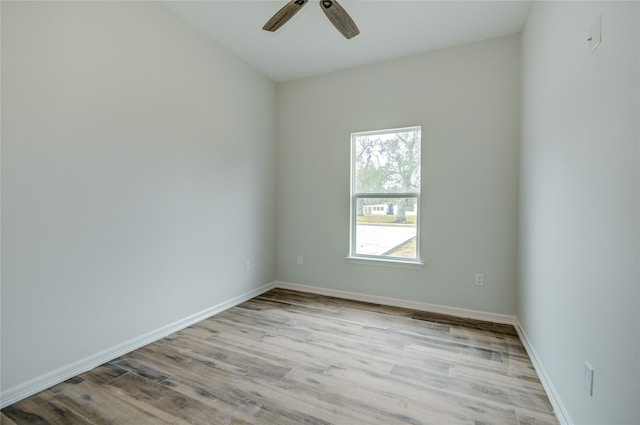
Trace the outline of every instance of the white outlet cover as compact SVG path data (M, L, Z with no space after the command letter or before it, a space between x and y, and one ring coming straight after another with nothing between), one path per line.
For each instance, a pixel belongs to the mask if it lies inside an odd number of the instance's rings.
M587 38L589 52L592 54L601 43L601 16L599 16L595 23L594 23L589 31Z
M583 385L586 392L591 396L593 396L593 379L594 373L593 368L588 364L590 363L586 362L584 364L584 380Z

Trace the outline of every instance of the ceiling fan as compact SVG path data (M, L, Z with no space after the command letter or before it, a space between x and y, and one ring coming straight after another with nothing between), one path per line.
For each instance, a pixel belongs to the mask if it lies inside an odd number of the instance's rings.
M345 38L349 39L361 33L355 23L346 11L340 6L336 0L320 0L320 5L326 16L336 28ZM263 27L264 30L273 32L277 30L296 14L309 0L291 0L274 15Z

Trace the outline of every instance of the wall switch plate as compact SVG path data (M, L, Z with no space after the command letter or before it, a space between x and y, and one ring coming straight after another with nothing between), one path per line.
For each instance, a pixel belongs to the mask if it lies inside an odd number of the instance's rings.
M297 264L300 265L303 263L303 260L301 255L298 255L297 258Z
M587 36L588 46L589 51L592 55L601 42L601 16L599 16L595 23L591 27Z
M250 271L251 267L251 263L250 260L246 260L245 263L245 272L246 272Z
M475 285L481 286L484 285L484 275L481 273L476 273L475 278Z
M594 371L592 367L586 362L585 361L584 366L583 385L586 392L591 396L593 396L593 383Z

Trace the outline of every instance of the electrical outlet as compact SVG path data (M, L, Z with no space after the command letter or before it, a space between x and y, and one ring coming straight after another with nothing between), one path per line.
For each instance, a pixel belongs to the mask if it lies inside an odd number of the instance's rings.
M303 264L303 259L301 255L298 255L297 258L297 264L299 265Z
M484 275L481 273L476 273L475 276L475 285L481 286L484 285Z
M593 385L594 371L592 367L585 361L584 365L584 369L583 384L585 391L591 396L593 396Z
M245 272L247 272L251 270L251 264L250 260L246 260L245 263Z

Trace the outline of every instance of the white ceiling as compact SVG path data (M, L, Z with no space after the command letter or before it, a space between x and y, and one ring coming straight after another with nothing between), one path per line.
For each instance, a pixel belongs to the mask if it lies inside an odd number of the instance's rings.
M220 44L275 81L280 82L411 55L435 49L467 43L519 32L524 24L530 1L493 1L365 0L340 0L340 4L344 7L359 27L361 34L347 41L328 21L316 0L311 0L286 24L274 33L261 30L265 22L290 0L219 0L199 1L183 0L179 1L161 1L164 5L212 37Z

